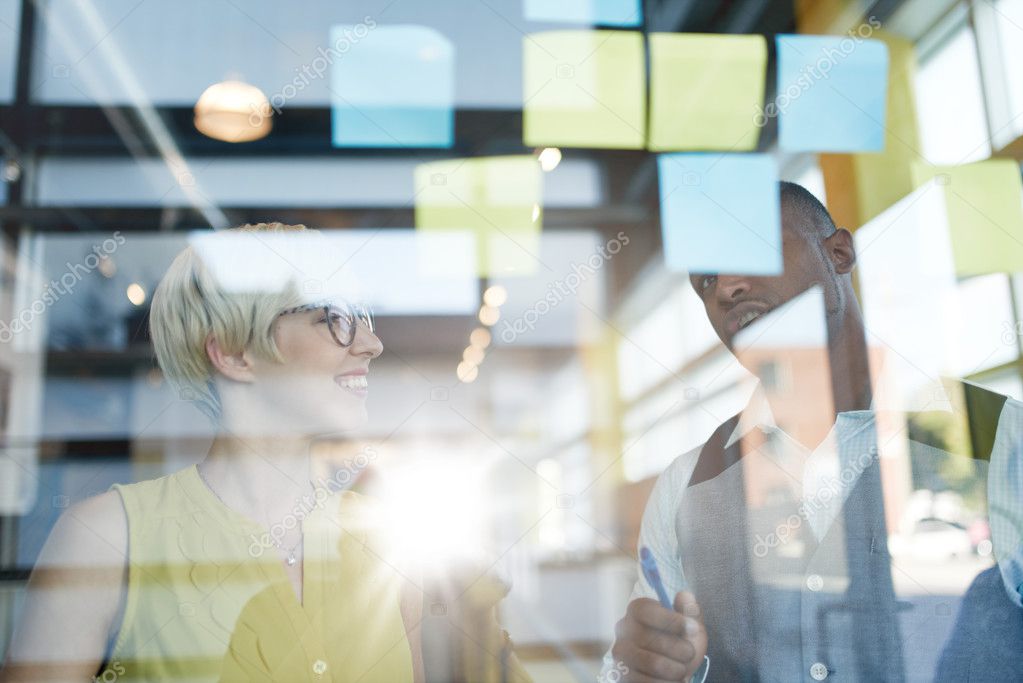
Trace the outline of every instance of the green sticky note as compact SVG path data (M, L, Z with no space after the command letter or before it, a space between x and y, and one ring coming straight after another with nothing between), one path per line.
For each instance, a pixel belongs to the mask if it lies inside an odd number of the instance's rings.
M993 273L1010 273L1023 271L1023 186L1019 163L1008 159L996 159L958 166L934 166L918 162L913 165L914 186L919 187L929 182L933 183L934 188L944 192L956 272L959 277Z
M542 221L542 172L537 158L531 155L455 159L419 164L414 171L416 229L420 232L446 233L451 236L470 235L475 244L475 266L480 277L534 274L539 263L539 240Z
M523 133L525 145L532 146L583 147L641 149L645 144L646 118L645 65L643 38L640 32L601 30L568 30L535 33L525 36L523 43Z
M650 98L651 115L648 148L655 151L700 150L749 151L756 149L762 124L767 52L766 40L760 35L724 35L665 33L654 33L649 36L651 73Z

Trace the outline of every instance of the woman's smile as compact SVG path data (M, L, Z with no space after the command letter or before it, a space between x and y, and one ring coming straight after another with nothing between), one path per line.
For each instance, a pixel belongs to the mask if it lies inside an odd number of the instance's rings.
M359 369L350 372L335 376L334 380L336 384L342 388L360 397L366 397L368 393L368 385L367 370L363 369Z

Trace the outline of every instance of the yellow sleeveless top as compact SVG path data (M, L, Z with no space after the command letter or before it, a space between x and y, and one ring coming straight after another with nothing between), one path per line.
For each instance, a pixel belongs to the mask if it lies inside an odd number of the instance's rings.
M367 520L368 500L352 492L333 493L321 506L306 506L290 523L301 524L304 534L303 600L300 605L276 549L265 542L267 529L224 505L203 483L194 465L173 474L130 485L113 485L123 500L128 522L128 581L124 615L107 667L121 681L351 681L399 683L413 680L412 656L400 609L403 577L374 551L374 535Z

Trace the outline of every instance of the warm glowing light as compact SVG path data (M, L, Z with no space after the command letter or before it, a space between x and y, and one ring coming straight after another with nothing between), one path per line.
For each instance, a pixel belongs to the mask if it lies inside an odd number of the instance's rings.
M531 220L535 223L539 219L540 215L540 207L538 203L534 203L532 211Z
M507 300L507 291L502 285L494 285L485 290L483 296L483 300L486 305L496 307L503 305Z
M470 335L470 341L471 345L484 349L490 345L491 341L491 333L485 328L480 327L474 329Z
M479 365L485 357L485 354L482 348L476 346L470 345L463 352L463 360L474 365Z
M200 96L195 106L194 124L197 130L210 138L233 143L252 141L266 136L272 128L271 118L273 113L267 98L259 88L239 81L225 81L210 86Z
M500 313L498 308L487 305L481 307L478 318L482 324L488 326L492 326L497 323L500 317Z
M127 288L126 293L127 297L132 304L136 306L141 306L146 300L146 293L143 287L137 283L131 283Z
M471 383L478 377L478 367L474 364L467 361L461 361L456 368L456 374L459 380L464 383Z
M394 464L394 469L383 473L382 505L387 555L402 565L417 565L422 569L437 567L479 556L483 542L483 523L487 513L483 489L483 470L478 463L444 453L435 458L420 458L407 464Z
M559 148L548 147L543 149L538 156L541 167L543 171L548 172L553 171L558 165L562 158L562 154Z
M116 265L111 257L107 256L102 256L100 260L98 267L99 270L102 275L107 278L112 278L116 272Z

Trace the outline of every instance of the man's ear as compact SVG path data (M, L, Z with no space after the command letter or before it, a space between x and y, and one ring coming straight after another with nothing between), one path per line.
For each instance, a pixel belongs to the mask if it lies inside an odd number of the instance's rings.
M825 239L825 246L837 272L844 275L851 273L856 264L856 256L853 238L851 232L843 228L838 228L835 233Z
M210 362L219 373L229 379L240 382L251 382L253 378L253 370L251 361L246 351L236 354L227 354L214 336L210 335L206 339L205 349Z

